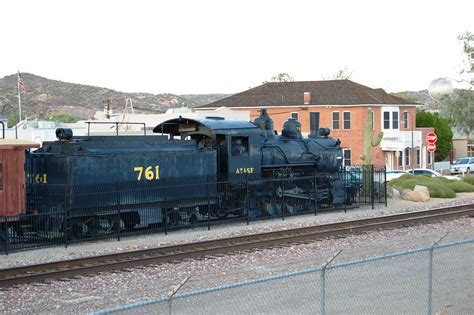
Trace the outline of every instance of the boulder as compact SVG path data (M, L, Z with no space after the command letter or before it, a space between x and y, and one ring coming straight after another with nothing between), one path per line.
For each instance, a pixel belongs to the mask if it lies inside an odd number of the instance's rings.
M416 185L414 189L414 193L415 192L421 196L422 202L425 202L429 200L430 199L430 195L428 187L419 185Z
M430 199L430 195L427 187L425 186L420 186L416 185L414 190L407 189L403 189L401 193L401 199L417 202L425 202L429 200Z
M400 190L399 190L396 188L392 188L392 197L393 199L397 199L397 200L401 199L401 194Z

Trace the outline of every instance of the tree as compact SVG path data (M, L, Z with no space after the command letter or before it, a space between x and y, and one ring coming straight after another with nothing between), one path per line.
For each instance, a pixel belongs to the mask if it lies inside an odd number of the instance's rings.
M447 119L440 116L439 113L431 113L424 111L417 111L416 120L416 127L433 127L438 139L436 143L436 147L435 156L436 161L441 161L446 159L453 148L452 145L452 140L453 134L451 129L449 125L450 121Z
M473 57L474 51L474 33L466 32L458 35L457 39L462 42L463 48L463 68L460 73L461 75L465 74L470 77L469 81L471 89L474 84L474 55Z
M270 82L274 83L279 82L294 82L294 77L287 73L279 73L271 77ZM262 83L267 83L267 81L266 81Z
M327 75L322 77L323 80L350 80L352 77L352 73L346 65L345 67L340 69L333 75Z
M68 123L74 123L82 119L81 117L73 115L63 114L56 114L46 118L46 120L53 121Z
M461 79L457 81L467 86L467 89L457 89L450 95L445 95L439 100L441 113L450 119L452 125L462 132L468 135L474 130L474 92L473 88L474 84L474 33L466 32L463 34L459 34L458 39L463 43L464 66L460 73Z

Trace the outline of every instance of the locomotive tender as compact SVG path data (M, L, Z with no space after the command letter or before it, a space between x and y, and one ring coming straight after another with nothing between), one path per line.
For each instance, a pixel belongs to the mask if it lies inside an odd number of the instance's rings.
M343 205L347 200L348 189L337 175L342 163L342 152L339 141L329 136L329 128L320 128L320 135L303 138L300 123L294 119L286 121L280 136L273 129L273 122L263 108L260 116L252 122L215 119L194 120L180 117L163 122L153 129L155 136L93 136L73 137L70 130L57 129L58 141L44 143L42 149L27 153L26 165L29 195L28 209L40 213L69 210L74 235L86 234L99 228L98 216L116 225L117 215L115 210L119 204L121 224L130 229L139 225L155 223L176 224L185 217L189 224L205 219L247 215L252 216L279 215L283 211L294 213L302 210L303 201L312 201L315 207ZM187 186L185 193L179 187L184 181ZM253 183L251 192L247 191L249 181ZM153 216L144 214L152 208ZM290 179L302 177L307 179L296 181ZM88 198L95 193L98 198ZM65 195L71 197L65 201Z

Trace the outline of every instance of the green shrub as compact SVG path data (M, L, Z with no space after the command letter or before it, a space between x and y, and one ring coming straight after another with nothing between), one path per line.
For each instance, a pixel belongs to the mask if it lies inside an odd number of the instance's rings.
M416 175L406 174L397 179L391 180L389 183L389 185L394 187L413 190L416 185L420 185L428 187L429 192L431 197L438 198L455 198L456 196L455 192L452 188L448 186L452 181L446 179L438 177L434 178L424 175Z
M474 185L468 183L463 181L453 181L447 184L449 188L450 188L456 192L474 192Z
M472 175L467 175L463 177L462 180L467 183L473 185L474 185L474 176Z

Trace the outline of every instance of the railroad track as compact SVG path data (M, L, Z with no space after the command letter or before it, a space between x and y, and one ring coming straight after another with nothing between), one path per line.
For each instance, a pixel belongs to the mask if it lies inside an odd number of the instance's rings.
M462 216L474 215L474 204L454 207L443 208L365 219L322 225L269 232L258 234L176 245L150 249L77 259L4 269L0 269L0 287L7 287L25 283L38 282L47 280L64 279L107 271L125 269L131 267L143 266L216 255L228 254L239 251L266 248L312 241L329 237L365 232L370 230L391 228Z

